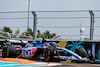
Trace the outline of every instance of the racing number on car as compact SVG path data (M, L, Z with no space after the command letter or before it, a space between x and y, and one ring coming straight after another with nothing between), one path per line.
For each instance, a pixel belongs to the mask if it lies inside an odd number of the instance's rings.
M23 56L26 56L24 57L28 56L32 56L32 50L30 49L26 50L23 51Z

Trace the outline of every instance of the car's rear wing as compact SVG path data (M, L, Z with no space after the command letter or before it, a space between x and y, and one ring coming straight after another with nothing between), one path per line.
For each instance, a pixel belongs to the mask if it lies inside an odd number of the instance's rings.
M12 40L8 39L6 40L12 43L28 43L28 41L18 40Z

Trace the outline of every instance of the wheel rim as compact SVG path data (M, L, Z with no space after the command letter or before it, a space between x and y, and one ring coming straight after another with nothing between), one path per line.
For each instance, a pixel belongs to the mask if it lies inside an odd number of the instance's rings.
M6 46L3 50L3 57L7 57L7 49Z
M2 54L3 59L4 58L8 56L9 53L7 52L9 52L7 47L5 47L7 46L3 47Z
M50 50L47 48L46 47L45 54L45 61L48 61L50 57Z

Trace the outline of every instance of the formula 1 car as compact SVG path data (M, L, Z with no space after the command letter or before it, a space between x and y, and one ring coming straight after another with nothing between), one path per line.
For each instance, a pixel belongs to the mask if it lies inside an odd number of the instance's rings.
M60 47L57 43L53 42L47 42L46 40L42 39L38 39L36 40L35 40L31 42L26 44L23 48L19 49L14 49L16 48L12 45L5 45L2 49L2 56L3 58L7 57L11 57L9 58L14 57L20 58L18 57L22 58L33 59L35 59L47 61L53 61L51 60L56 61L54 60L58 61L67 59L76 60L89 60L85 57L87 56L84 56L82 57L75 53L65 48ZM86 55L86 52L83 50L82 52Z

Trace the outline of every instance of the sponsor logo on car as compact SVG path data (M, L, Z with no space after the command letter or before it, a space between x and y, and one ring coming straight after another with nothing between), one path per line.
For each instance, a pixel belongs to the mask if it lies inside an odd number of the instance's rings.
M23 50L23 56L32 56L32 50L30 49L26 50Z
M59 56L60 59L72 59L76 60L77 58L73 56Z

